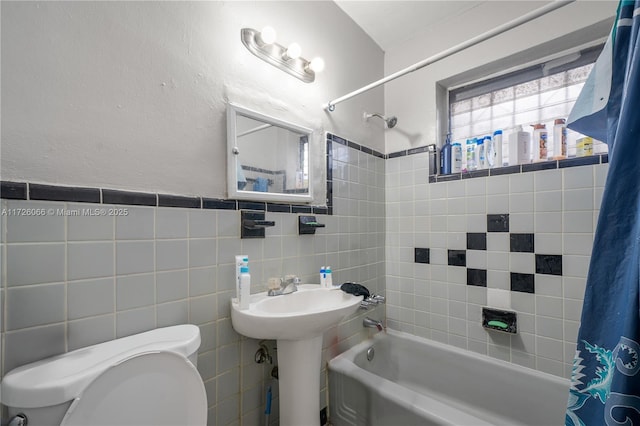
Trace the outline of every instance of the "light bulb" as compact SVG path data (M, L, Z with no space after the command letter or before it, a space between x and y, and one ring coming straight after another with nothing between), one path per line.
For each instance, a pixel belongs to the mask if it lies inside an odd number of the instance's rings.
M325 63L323 59L319 57L316 57L308 64L308 68L313 71L318 73L323 71L325 67Z
M300 45L294 42L289 45L285 53L285 59L294 59L298 58L301 54L301 49Z
M271 44L275 42L276 40L276 33L275 29L269 26L265 26L260 33L260 37L262 41L266 44Z

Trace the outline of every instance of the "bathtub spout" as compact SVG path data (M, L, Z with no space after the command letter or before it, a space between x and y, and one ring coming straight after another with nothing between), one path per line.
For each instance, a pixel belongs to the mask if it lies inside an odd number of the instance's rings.
M378 331L382 331L384 327L383 328L383 323L380 321L375 320L369 317L365 317L363 321L363 326L367 328L377 328Z

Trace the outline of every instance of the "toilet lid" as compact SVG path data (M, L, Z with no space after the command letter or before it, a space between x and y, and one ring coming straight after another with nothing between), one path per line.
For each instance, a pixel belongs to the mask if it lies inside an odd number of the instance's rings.
M207 417L207 405L206 394L203 383L197 370L184 356L171 352L148 352L128 358L106 370L92 381L82 393L73 401L63 419L61 426L141 426L145 425L162 426L205 426Z

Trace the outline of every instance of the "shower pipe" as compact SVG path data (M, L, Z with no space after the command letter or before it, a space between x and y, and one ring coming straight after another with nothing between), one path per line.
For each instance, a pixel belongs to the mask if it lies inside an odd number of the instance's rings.
M328 102L323 108L329 111L334 111L337 104L372 89L446 58L452 55L503 33L576 1L577 0L556 0L544 6L486 32L414 64L361 88Z

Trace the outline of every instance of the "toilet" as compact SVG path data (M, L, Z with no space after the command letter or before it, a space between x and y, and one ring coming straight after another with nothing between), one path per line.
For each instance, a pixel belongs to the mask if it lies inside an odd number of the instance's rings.
M26 417L28 426L60 425L65 426L177 426L205 426L207 417L207 402L205 388L196 367L200 336L199 328L194 325L179 325L154 330L87 347L19 367L8 373L0 385L0 401L8 407L10 419L19 414Z

